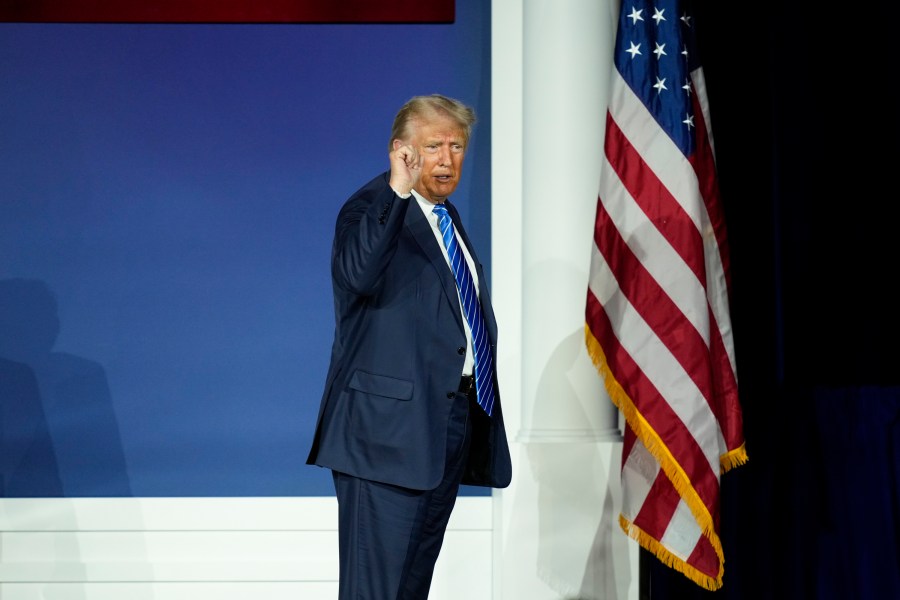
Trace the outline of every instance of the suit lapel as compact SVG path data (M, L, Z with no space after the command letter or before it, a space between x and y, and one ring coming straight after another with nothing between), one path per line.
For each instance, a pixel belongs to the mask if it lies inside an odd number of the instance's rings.
M455 279L436 238L429 222L418 205L415 197L410 197L404 223L409 229L413 237L432 264L436 271L449 301L457 309L453 312L459 326L463 327L461 308Z
M468 237L466 232L462 224L462 220L459 214L453 205L447 200L445 204L452 218L456 231L461 237L475 265L480 267L480 263L475 252L473 245ZM482 278L482 274L479 268L479 295L484 288Z

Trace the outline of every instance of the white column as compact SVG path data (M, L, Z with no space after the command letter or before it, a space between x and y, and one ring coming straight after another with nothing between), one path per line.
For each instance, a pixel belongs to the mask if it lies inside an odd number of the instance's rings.
M565 598L620 600L637 598L637 545L618 528L621 443L617 412L604 390L602 380L588 357L584 341L584 315L606 110L606 94L614 32L614 12L609 0L493 0L492 169L494 296L501 333L498 361L505 415L513 451L513 484L495 495L495 600L549 600Z
M602 150L612 26L607 3L595 0L539 1L524 2L523 187L523 421L520 436L521 441L594 441L615 439L618 434L616 413L586 352L584 341L584 314Z

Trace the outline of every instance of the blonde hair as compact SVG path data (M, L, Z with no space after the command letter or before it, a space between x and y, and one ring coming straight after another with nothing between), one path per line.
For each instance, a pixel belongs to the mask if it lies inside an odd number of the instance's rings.
M388 150L393 150L393 141L397 139L406 140L411 134L410 128L413 122L419 119L427 120L436 116L443 116L448 117L458 123L464 134L464 141L467 146L470 137L472 128L477 119L473 109L459 101L439 94L430 95L416 96L407 101L396 114L392 127Z

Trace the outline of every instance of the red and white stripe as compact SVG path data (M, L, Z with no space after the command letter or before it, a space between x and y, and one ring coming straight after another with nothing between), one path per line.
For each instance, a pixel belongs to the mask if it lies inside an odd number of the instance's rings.
M622 470L623 497L622 527L659 558L710 590L722 586L723 558L719 532L719 473L746 461L729 308L728 254L725 227L719 196L702 72L693 73L697 150L691 157L685 157L614 69L611 90L586 311L586 342L593 359L603 376L611 397L627 419Z

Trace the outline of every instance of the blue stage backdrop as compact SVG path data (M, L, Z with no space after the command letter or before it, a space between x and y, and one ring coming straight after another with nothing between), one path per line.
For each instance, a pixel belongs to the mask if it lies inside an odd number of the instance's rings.
M479 117L463 181L454 199L486 260L490 245L490 2L458 0L453 24L0 24L0 469L0 495L7 497L156 496L281 496L334 494L329 471L305 465L324 380L333 332L329 258L335 216L344 198L386 167L390 125L397 108L413 94L440 92L474 105ZM486 494L484 489L464 488L464 494Z

